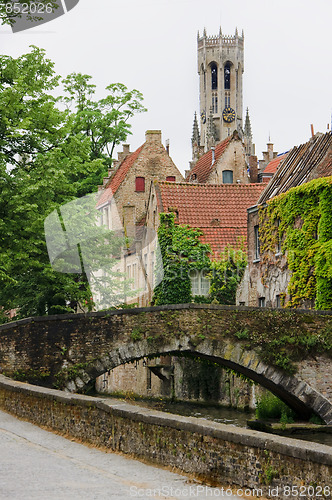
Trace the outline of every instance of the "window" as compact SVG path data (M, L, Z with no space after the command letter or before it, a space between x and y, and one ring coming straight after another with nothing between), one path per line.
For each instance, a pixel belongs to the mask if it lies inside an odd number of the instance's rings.
M259 231L259 227L257 224L255 227L254 225L254 229L255 247L255 259L258 260L260 259L260 248Z
M191 270L190 273L191 287L192 295L195 296L195 295L206 296L209 294L210 285L210 281L205 271L193 270Z
M259 307L265 307L265 297L261 297L258 299L258 303Z
M225 108L230 107L230 92L225 92Z
M224 89L226 90L230 90L230 76L231 74L230 65L231 64L227 63L224 68Z
M166 181L171 182L175 182L176 179L175 176L167 176L166 179Z
M212 64L211 65L211 80L212 90L217 90L218 86L217 65L214 63Z
M276 307L279 308L281 307L281 304L280 295L276 295Z
M150 368L147 367L147 390L151 390L151 372Z
M222 182L225 184L232 184L233 182L233 171L229 170L226 170L222 171Z
M155 257L154 252L151 252L151 276L150 281L152 289L154 287L155 277L154 275L155 271Z
M143 177L136 177L136 179L135 188L136 192L144 192L145 190L145 178Z
M137 288L137 263L133 263L132 268L132 280L133 278L132 288L135 289Z
M212 94L212 113L214 114L218 113L218 97L216 92L215 92L213 93Z
M147 270L148 262L148 255L146 254L144 254L144 267L143 271L144 275L144 290L146 291L148 288L148 268Z
M245 306L245 302L241 302L240 301L239 306Z

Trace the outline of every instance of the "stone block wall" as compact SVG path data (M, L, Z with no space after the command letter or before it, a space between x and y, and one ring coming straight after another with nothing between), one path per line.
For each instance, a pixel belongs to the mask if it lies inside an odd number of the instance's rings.
M254 489L260 494L270 498L271 488L279 488L278 500L289 498L289 494L284 494L284 487L312 487L315 491L322 487L327 492L332 490L332 447L305 442L245 429L236 428L205 420L168 414L135 406L115 400L111 403L95 398L64 393L60 391L42 388L12 381L0 375L0 408L19 417L81 441L113 451L122 452L153 463L174 468L210 484L219 485L229 484L237 487ZM332 500L331 492L323 497ZM314 498L305 495L301 498Z

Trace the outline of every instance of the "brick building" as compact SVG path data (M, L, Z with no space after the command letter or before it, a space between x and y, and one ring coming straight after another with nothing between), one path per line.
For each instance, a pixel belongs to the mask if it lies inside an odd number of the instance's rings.
M196 162L191 162L192 168L186 172L186 182L196 182L202 184L247 184L257 182L257 165L253 161L251 169L246 159L246 151L245 144L236 130L232 135L228 137L214 146L200 157Z
M282 160L271 181L267 184L259 199L258 203L248 209L248 267L238 290L237 295L237 304L251 306L281 307L281 301L287 303L289 299L288 288L291 277L291 272L288 265L287 255L283 254L281 249L282 241L280 239L275 251L263 256L260 246L260 225L259 214L260 208L266 206L271 199L283 193L287 193L291 188L301 185L315 179L332 175L332 136L329 132L325 134L317 134L306 143L292 149ZM314 307L312 302L303 302L301 307ZM300 219L295 229L300 231L302 223ZM278 220L278 225L282 221Z
M123 145L123 152L119 153L119 159L114 164L103 184L100 188L100 196L98 200L98 208L102 214L104 223L111 229L129 226L134 226L144 219L146 211L149 192L151 183L157 180L161 181L166 180L177 182L183 181L183 177L161 142L161 130L148 130L146 134L146 141L135 152L131 152L128 145Z
M146 225L157 231L159 224L159 214L163 212L176 212L176 223L201 229L203 233L201 241L210 245L212 252L211 259L216 260L227 245L237 249L242 245L246 246L247 228L247 207L256 203L265 186L261 184L223 184L219 185L209 184L156 182L151 187L146 219ZM198 287L199 291L205 290L204 295L208 293L209 286L205 287L202 282ZM147 296L146 303L151 300L151 296ZM204 282L204 275L199 279Z

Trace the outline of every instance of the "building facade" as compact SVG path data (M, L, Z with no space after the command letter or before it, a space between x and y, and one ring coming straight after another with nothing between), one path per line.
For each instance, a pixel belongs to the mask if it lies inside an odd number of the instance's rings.
M329 132L325 134L317 134L306 143L291 149L287 155L283 155L271 181L267 184L256 205L248 208L248 266L242 281L238 289L236 302L238 305L268 307L281 307L288 304L297 307L314 308L317 303L314 291L316 281L318 276L314 257L323 241L319 235L321 228L320 217L321 203L318 195L319 185L308 186L313 191L299 192L298 199L299 206L297 214L295 206L290 206L289 213L295 213L292 222L292 237L288 236L288 245L292 248L291 252L284 250L287 229L284 220L281 215L272 220L266 220L266 215L269 204L282 196L286 197L292 188L298 188L316 179L332 176L332 136ZM312 294L297 290L296 279L296 269L293 263L305 248L311 248L308 254L304 253L299 269L302 273L307 266L307 281L304 285L305 289L308 283L312 282ZM270 245L265 244L266 249L262 249L262 227L269 227L270 232L269 237ZM311 211L308 220L308 204ZM279 230L284 227L284 232Z

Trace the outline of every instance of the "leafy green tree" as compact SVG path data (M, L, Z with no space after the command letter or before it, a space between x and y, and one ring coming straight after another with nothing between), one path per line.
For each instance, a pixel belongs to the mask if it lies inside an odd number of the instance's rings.
M96 190L107 170L107 163L104 148L107 141L97 150L91 135L83 127L78 127L86 103L82 103L81 110L62 109L54 93L59 90L60 77L55 74L53 62L46 58L44 50L32 46L32 51L15 59L8 56L0 56L0 285L0 307L4 310L17 308L20 317L73 311L79 303L91 307L91 293L86 275L60 273L53 270L50 264L44 234L44 221L49 214L67 202ZM104 124L105 128L117 125L119 129L112 140L114 144L123 140L131 127L127 121L121 136L119 123L105 118ZM130 92L123 86L116 85L119 95L123 91L124 111L127 117L126 106L131 106L128 94L137 96L136 91ZM66 79L65 93L71 95L77 92L70 84L70 80ZM142 110L133 96L132 113L136 106ZM100 121L98 127L102 128L103 108L100 112ZM96 104L93 108L95 115L99 113ZM109 131L104 132L109 137Z
M131 128L129 121L135 114L146 111L142 104L143 97L141 93L135 89L130 91L122 83L114 83L106 87L107 95L106 97L97 101L92 99L95 93L95 85L89 83L92 77L79 73L71 73L63 82L64 87L66 94L62 99L70 110L74 105L75 111L72 115L72 129L74 133L81 133L90 138L91 144L91 159L103 158L107 164L111 164L115 146L126 140Z

